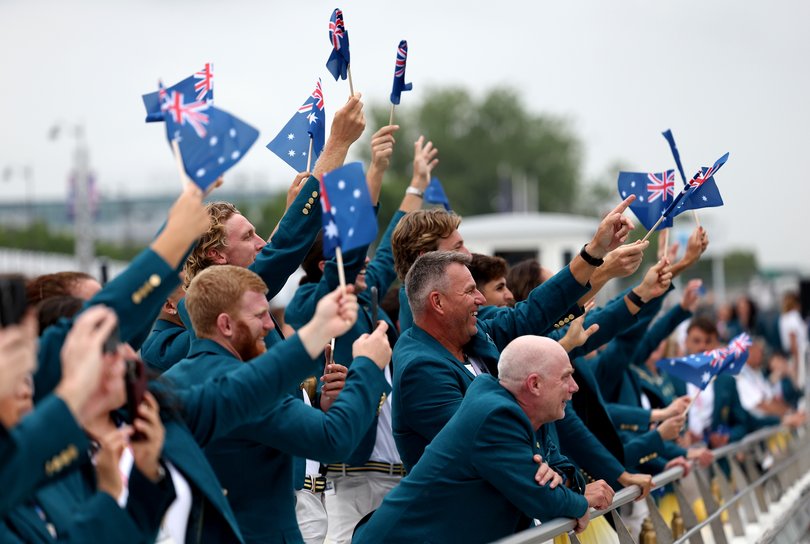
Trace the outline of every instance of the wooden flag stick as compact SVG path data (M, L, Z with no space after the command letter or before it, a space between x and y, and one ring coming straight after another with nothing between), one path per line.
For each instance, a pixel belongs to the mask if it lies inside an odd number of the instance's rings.
M350 63L347 67L348 79L350 87L350 97L354 97L353 83L351 70Z
M342 252L340 246L335 247L335 254L338 267L339 282L341 289L342 293L346 293L346 283Z
M390 110L389 122L389 125L393 125L394 115L394 110L395 106L392 102Z
M692 210L694 219L697 226L700 227L701 225L697 211L698 210Z
M690 411L689 410L700 395L705 389L706 388L714 382L717 376L718 375L714 375L709 382L704 388L698 390L696 394L691 398L688 405L687 404L686 412Z
M657 228L664 219L664 218L663 214L654 225L647 233L641 241L643 242L648 240L648 239Z
M176 164L180 178L182 184L184 188L189 183L191 183L191 181L186 174L178 141L179 140L173 139L171 144L175 157Z
M668 253L669 243L669 233L670 229L669 228L665 229L664 228L663 237L664 238L663 245L663 251L662 255L663 257L667 257Z
M309 147L307 159L307 165L306 170L307 172L311 172L310 168L311 168L312 153L313 147L313 138L310 134L309 143Z

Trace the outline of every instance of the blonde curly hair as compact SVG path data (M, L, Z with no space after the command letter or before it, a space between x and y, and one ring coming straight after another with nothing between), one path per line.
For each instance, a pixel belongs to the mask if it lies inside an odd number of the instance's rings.
M225 223L233 216L241 213L233 204L222 201L209 203L206 207L210 220L209 230L201 237L184 264L184 289L188 289L190 283L198 273L213 264L212 260L207 256L210 250L214 249L218 250L227 246L227 242L225 234Z
M448 212L441 209L429 209L415 211L407 214L400 221L392 234L391 240L394 259L394 268L400 280L404 281L409 269L421 254L438 249L439 240L449 237L457 229L461 222L461 217L452 212Z

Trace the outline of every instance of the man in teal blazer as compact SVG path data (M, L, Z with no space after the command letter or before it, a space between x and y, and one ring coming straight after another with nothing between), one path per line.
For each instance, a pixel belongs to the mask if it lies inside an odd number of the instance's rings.
M503 350L498 365L499 378L485 375L474 381L456 413L427 448L422 458L365 524L359 526L353 542L357 544L372 543L450 542L483 543L500 539L528 527L532 518L542 522L558 517L577 518L577 531L583 530L588 522L589 507L601 508L611 503L614 492L602 481L585 496L573 466L561 456L543 428L547 424L564 416L564 408L577 388L566 352L559 344L547 337L525 336L516 339ZM540 454L562 477L562 485L539 485L535 480L536 465L532 458Z
M230 203L220 202L209 204L208 209L210 215L209 228L192 251L184 268L186 286L200 270L212 265L229 264L246 267L260 276L268 287L268 299L274 297L283 287L289 277L302 262L321 227L320 180L324 174L342 166L350 146L362 135L365 124L362 101L353 96L335 115L329 137L311 175L300 185L307 173L298 174L293 190L297 194L282 218L277 228L266 241L257 234L253 225ZM143 345L148 364L154 368L167 369L179 359L174 359L194 337L193 328L186 311L184 301L180 300L176 308L185 326L185 333L176 331L182 326L163 320ZM277 326L264 337L267 348L280 341L283 337Z
M374 333L357 340L354 345L354 360L341 393L327 413L301 403L300 394L288 395L260 418L245 423L226 436L209 444L204 450L221 483L229 491L227 496L238 521L246 542L303 542L296 521L295 508L293 455L328 462L340 461L351 453L368 430L382 401L391 390L382 372L390 359L390 349L385 333L386 326L382 324ZM190 355L163 375L175 386L183 388L237 371L257 355L257 346L263 347L263 337L272 326L269 316L264 284L258 276L243 268L225 265L211 268L195 277L186 293L187 306L198 338L193 341Z

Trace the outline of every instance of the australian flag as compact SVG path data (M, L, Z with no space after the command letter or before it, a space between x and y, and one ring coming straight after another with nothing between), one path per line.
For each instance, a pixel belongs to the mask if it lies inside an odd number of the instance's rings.
M673 133L669 128L665 131L661 133L667 141L671 150L674 159L682 180L684 184L687 184L685 173L680 157L679 151L675 142Z
M213 67L212 63L206 63L202 69L191 76L172 86L172 89L181 91L187 99L194 96L197 101L213 104ZM165 119L161 107L163 103L158 92L153 92L141 96L147 113L146 122L161 122Z
M308 162L312 165L322 151L325 143L325 113L323 93L320 78L313 92L277 135L266 147L278 156L298 172L306 171ZM312 139L312 158L308 158L310 139Z
M722 206L723 202L713 176L728 159L729 153L726 153L709 168L703 167L675 197L663 214L667 217L674 217L686 211L703 208Z
M327 68L336 80L347 78L348 67L350 62L349 37L343 19L342 11L336 8L331 16L329 26L329 37L332 47L332 51L326 65Z
M397 50L395 67L395 71L392 90L390 97L391 103L396 105L400 104L401 93L404 91L412 91L412 83L405 83L405 75L408 47L406 39L399 42Z
M618 187L620 196L624 199L631 195L635 195L636 199L630 204L630 208L647 230L651 229L662 215L668 204L672 202L674 194L674 170L669 170L659 173L619 172ZM672 218L667 218L662 221L657 230L672 227Z
M361 163L353 162L324 175L321 186L321 197L323 228L323 249L325 257L330 258L334 256L337 247L344 251L371 244L377 237L377 222Z
M258 131L229 113L216 108L208 102L195 99L200 95L193 93L188 96L183 92L184 87L172 87L168 89L161 88L159 92L163 104L162 108L166 125L167 137L169 141L177 140L181 153L186 173L192 181L204 190L219 177L242 158L258 137Z
M452 210L451 209L448 198L438 178L436 177L432 177L424 193L424 201L433 204L440 204L448 211Z
M659 370L670 374L704 389L715 375L722 373L737 374L741 371L748 357L751 341L749 336L744 333L734 338L726 347L718 348L700 353L678 358L660 360L655 364Z

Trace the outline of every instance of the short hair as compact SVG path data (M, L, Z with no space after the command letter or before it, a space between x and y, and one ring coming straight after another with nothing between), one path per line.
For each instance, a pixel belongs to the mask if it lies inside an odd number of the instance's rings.
M535 259L527 259L516 264L510 268L507 274L506 279L507 286L515 298L515 302L519 302L525 300L533 289L542 283L542 271L540 263Z
M718 337L718 330L716 325L713 320L703 316L695 316L690 322L687 329L687 334L693 329L698 329L710 336Z
M56 296L47 298L40 303L37 308L37 315L39 326L39 334L42 335L46 328L55 323L62 317L69 318L75 316L81 309L84 305L85 301L77 297L67 295L63 296Z
M233 216L241 213L233 204L222 201L206 204L206 210L210 219L209 229L199 240L185 262L183 270L185 274L184 287L188 288L190 283L199 272L211 266L213 262L207 255L211 249L220 249L227 246L227 242L225 234L225 223Z
M78 283L84 280L96 280L92 276L84 272L70 271L63 271L63 272L41 275L29 281L26 286L26 296L28 305L32 306L41 302L46 299L53 297L72 296L72 291Z
M514 338L504 349L500 355L497 367L499 380L514 383L522 383L531 373L536 373L545 379L548 375L548 366L555 360L555 351L564 350L559 344L550 338L530 335ZM558 350L553 346L555 345L560 349Z
M476 253L472 255L472 259L469 268L479 290L486 284L494 280L501 278L505 278L508 268L507 262L503 258L495 256L490 256Z
M457 252L443 251L430 251L418 257L408 272L405 279L405 289L413 316L421 315L425 311L427 295L434 290L445 291L448 287L447 269L451 264L456 263L467 266L471 260L468 255Z
M185 301L195 334L200 338L211 337L215 331L218 316L222 313L233 312L239 304L244 293L252 291L266 294L268 290L265 284L257 274L245 268L232 265L220 265L210 267L197 274L188 286Z
M400 221L392 234L391 241L394 260L394 267L399 279L404 280L410 268L421 254L438 249L439 240L450 236L459 226L461 222L461 217L452 212L448 212L441 209L430 209L428 210L419 210L406 214Z
M320 267L321 261L324 261L323 250L323 230L321 230L316 237L309 251L302 262L301 267L305 274L300 280L299 285L310 283L317 283L321 280L323 273Z
M798 293L794 291L789 291L784 293L782 303L782 312L784 313L796 310L798 311L801 310L801 302Z

